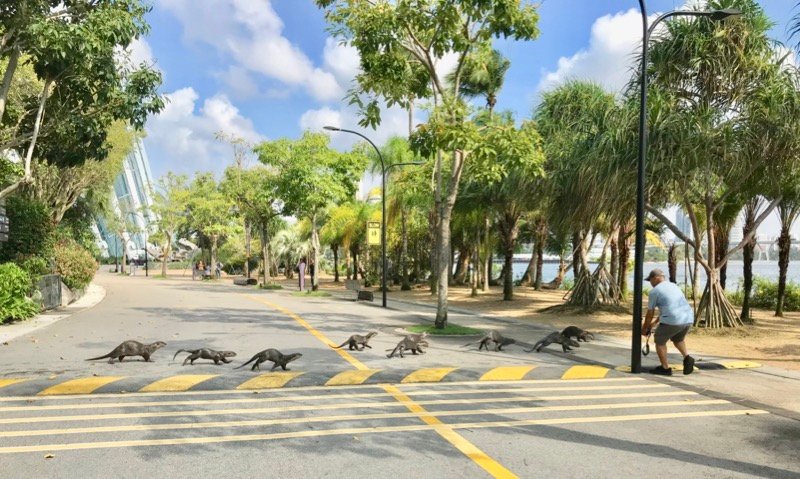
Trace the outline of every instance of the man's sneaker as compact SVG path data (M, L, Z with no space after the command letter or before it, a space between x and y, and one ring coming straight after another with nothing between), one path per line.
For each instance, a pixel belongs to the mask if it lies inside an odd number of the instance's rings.
M652 374L671 376L672 374L672 368L663 368L662 366L658 366L658 367L651 369L650 372Z
M683 362L683 373L684 375L688 375L692 373L694 369L695 360L690 356L688 355L684 357Z

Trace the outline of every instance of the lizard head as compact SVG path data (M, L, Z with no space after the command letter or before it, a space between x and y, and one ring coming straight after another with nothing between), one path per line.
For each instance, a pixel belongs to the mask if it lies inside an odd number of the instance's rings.
M293 353L285 356L286 363L288 363L298 359L303 356L302 353Z
M231 351L224 351L220 354L224 357L235 357L237 354L235 352Z
M162 348L167 345L166 344L166 343L162 341L157 341L153 343L150 346L155 350Z

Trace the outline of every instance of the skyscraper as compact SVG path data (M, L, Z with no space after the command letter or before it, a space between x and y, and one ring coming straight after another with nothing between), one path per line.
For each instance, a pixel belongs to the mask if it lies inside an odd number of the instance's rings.
M676 225L681 232L688 237L692 237L692 227L691 222L688 216L679 208L676 211Z

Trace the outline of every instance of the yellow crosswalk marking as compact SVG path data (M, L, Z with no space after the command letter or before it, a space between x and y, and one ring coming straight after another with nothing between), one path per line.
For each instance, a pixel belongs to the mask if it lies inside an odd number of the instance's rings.
M604 367L592 365L579 365L570 367L561 377L561 379L598 379L603 378L609 373L609 369Z
M441 381L443 378L456 369L457 368L429 368L425 369L419 369L411 373L402 379L400 383L438 382Z
M743 360L726 360L724 361L716 361L720 364L727 369L757 368L762 366L761 364L756 362Z
M50 444L0 447L0 454L43 452L113 448L195 444L217 444L226 442L262 441L280 439L395 432L408 431L446 430L513 427L537 425L581 424L699 417L713 417L768 414L768 411L749 409L748 409L630 415L624 416L615 415L609 416L557 418L545 419L528 419L504 421L491 421L472 423L455 423L447 424L445 429L443 424L429 424L310 430L275 433L158 439ZM515 477L512 473L478 450L476 454L469 454L469 457L476 461L495 477ZM420 411L419 415L434 414Z
M310 416L287 418L256 420L195 422L187 423L169 423L129 425L99 426L71 428L0 431L0 437L22 437L54 435L167 430L199 429L233 427L248 427L345 421L359 421L408 418L417 417L418 413L410 412L395 413L351 414L324 416ZM465 416L540 413L571 411L610 410L641 408L688 407L729 404L727 400L710 400L688 401L673 401L626 403L607 403L580 405L517 407L486 409L448 410L422 414L434 414L441 417L452 416Z
M514 380L520 380L529 372L535 368L535 366L506 366L504 367L497 367L484 374L480 379L480 381L491 381Z
M27 381L27 379L15 379L11 378L9 379L0 379L0 388L1 388L15 384L22 382Z
M160 391L168 391L172 392L179 391L185 391L198 384L218 376L219 375L177 375L156 381L140 389L141 392Z
M361 384L374 374L382 370L378 370L368 369L366 370L359 370L345 371L338 374L326 382L325 386L352 385Z
M79 378L67 381L61 383L50 387L40 392L39 395L43 396L56 395L88 394L105 385L119 380L125 378L114 376L98 376L94 377Z
M274 388L280 388L293 379L305 373L302 372L275 372L262 374L239 385L236 389L241 390L269 389Z

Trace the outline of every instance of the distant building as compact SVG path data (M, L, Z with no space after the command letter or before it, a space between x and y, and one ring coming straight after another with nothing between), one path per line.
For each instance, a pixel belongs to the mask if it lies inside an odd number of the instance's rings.
M692 232L692 227L691 222L688 216L680 209L676 209L676 225L679 230L686 236L691 238L693 233Z
M138 258L144 255L146 233L152 232L151 224L154 220L151 209L153 202L151 193L153 186L153 181L147 154L141 139L137 138L131 151L123 161L123 169L115 179L113 186L112 204L117 214L135 224L138 232L125 234L121 240L114 232L109 230L103 218L96 219L96 225L98 237L97 242L103 256L120 257L123 246L129 258ZM156 253L151 246L149 251Z
M744 224L744 214L739 214L730 232L729 237L730 246L734 246L738 244L743 240L744 236L743 230Z

